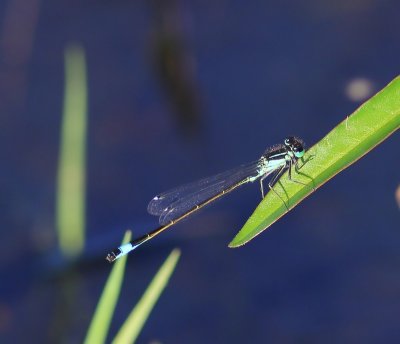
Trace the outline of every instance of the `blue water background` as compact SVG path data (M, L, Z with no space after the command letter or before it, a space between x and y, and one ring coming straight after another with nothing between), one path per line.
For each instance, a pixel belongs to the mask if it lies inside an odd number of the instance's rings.
M159 2L41 1L29 59L22 65L2 58L2 71L22 70L24 89L13 92L14 78L2 82L1 125L0 308L0 340L5 343L79 343L83 339L110 268L103 256L121 240L127 227L137 235L157 227L157 219L146 213L147 202L158 192L257 159L268 146L281 142L286 135L296 134L312 146L363 102L349 99L345 87L357 77L369 80L375 93L399 73L400 34L399 1L311 1L218 1L172 1L162 10ZM259 185L245 187L175 227L129 257L125 281L110 332L111 340L170 251L177 246L183 251L177 269L139 337L139 342L188 343L399 343L400 339L400 213L393 194L399 184L399 134L395 134L350 168L346 169L248 245L233 250L226 247L260 201ZM71 270L58 256L54 223L56 182L64 77L64 48L75 41L85 48L88 68L89 98L87 196L87 245L84 256ZM172 56L181 61L183 93L172 92L174 78L163 78L158 34L166 28L177 45ZM11 0L0 5L0 18L4 28ZM172 22L160 29L160 16L167 16ZM181 105L180 100L190 98L188 105Z

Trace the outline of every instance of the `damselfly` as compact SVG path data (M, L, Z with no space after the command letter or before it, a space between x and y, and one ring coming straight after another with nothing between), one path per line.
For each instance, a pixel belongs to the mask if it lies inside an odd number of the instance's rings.
M151 239L180 221L186 218L198 210L242 185L259 180L262 198L264 198L264 180L272 174L270 182L268 184L269 189L276 193L285 205L286 204L279 194L274 191L273 186L284 171L288 170L288 178L293 181L302 184L301 182L292 179L292 168L294 165L296 172L298 167L298 159L302 158L305 152L305 145L303 141L296 137L289 137L285 139L283 144L278 144L268 148L259 160L250 163L217 175L200 180L196 182L184 185L154 197L150 202L148 206L148 212L153 215L159 216L160 227L130 242L119 247L107 255L106 260L112 262L128 253L147 241Z

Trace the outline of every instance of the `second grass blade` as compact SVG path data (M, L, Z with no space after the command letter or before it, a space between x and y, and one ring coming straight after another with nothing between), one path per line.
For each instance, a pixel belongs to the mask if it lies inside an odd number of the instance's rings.
M113 344L123 344L134 343L155 304L166 286L175 268L180 256L180 250L174 248L153 279L140 300L128 317L113 341Z

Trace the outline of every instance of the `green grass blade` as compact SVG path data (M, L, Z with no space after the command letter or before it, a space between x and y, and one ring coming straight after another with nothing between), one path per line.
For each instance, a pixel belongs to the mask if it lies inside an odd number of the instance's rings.
M298 174L294 172L291 177L309 185L305 186L289 181L287 173L283 175L278 184L273 189L280 194L290 209L291 209L313 192L312 185L316 189L340 172L355 162L400 128L400 77L398 77L354 112L329 133L319 142L306 152L304 158L305 162ZM228 247L238 247L248 242L267 228L287 212L285 205L274 192L269 192L239 232L230 243Z
M61 136L57 183L56 208L56 220L60 250L65 256L72 257L79 255L83 249L85 237L85 199L86 187L85 183L86 165L86 138L87 116L87 88L85 56L83 49L78 46L69 46L65 52L65 82L64 105L61 128Z
M104 288L87 333L84 343L87 344L100 344L105 342L116 304L118 300L123 279L127 257L127 254L119 259L112 265L112 269ZM127 231L124 236L122 243L128 243L131 239L131 231Z
M113 344L117 344L134 343L155 304L166 286L175 268L181 253L178 249L174 249L163 264L153 279L139 302L132 311L127 319L114 339Z

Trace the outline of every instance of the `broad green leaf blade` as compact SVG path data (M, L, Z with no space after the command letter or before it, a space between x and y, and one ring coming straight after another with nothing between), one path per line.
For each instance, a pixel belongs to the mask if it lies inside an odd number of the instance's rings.
M68 46L65 52L65 81L64 106L62 118L60 150L58 167L57 190L56 218L60 250L65 256L74 257L80 254L84 247L85 233L85 206L86 184L85 180L86 166L87 109L87 90L86 67L84 50L79 46Z
M134 343L155 304L166 286L175 268L180 256L180 250L174 249L163 264L146 290L144 294L127 319L114 339L113 344L117 344Z
M97 306L84 342L86 344L100 344L105 342L116 304L118 300L123 279L127 257L127 254L116 261L113 265L112 270L109 276ZM128 243L131 239L131 231L126 231L122 243Z
M288 173L284 174L274 188L285 201L289 209L291 209L313 192L313 187L316 189L322 185L338 173L355 162L384 140L400 127L400 77L398 77L349 116L319 142L306 152L299 174L293 172L292 178L303 183L307 183L307 187L288 180ZM274 192L270 191L229 245L229 247L237 247L246 243L266 229L286 213L287 209L280 198Z

